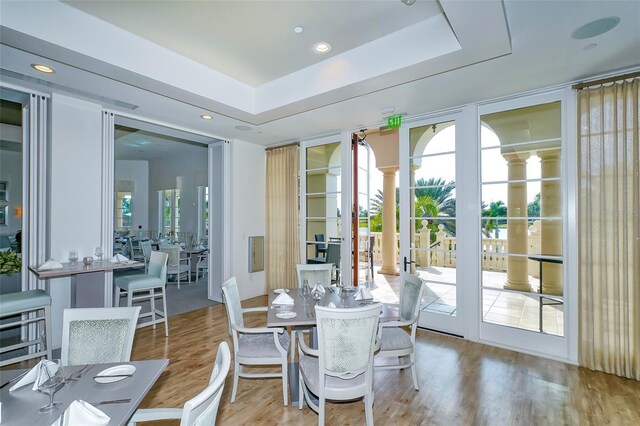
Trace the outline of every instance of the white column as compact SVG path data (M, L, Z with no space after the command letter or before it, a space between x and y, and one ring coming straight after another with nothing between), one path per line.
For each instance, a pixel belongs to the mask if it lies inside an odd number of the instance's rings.
M545 219L551 217L560 218L562 214L561 183L559 179L552 181L542 181L541 186L541 225L540 229L541 255L562 256L562 223L560 219L553 220ZM562 265L545 262L542 267L542 289L544 294L563 295L562 272ZM560 149L538 151L537 156L541 159L541 178L557 178L561 177Z
M527 188L525 182L509 182L508 187L508 217L522 217L522 219L508 219L507 226L507 249L510 254L526 255L528 250L527 201ZM507 263L507 280L503 288L531 292L531 287L528 278L528 267L527 258L523 256L508 256ZM508 177L509 181L526 179L526 161L530 154L521 152L502 155L508 161Z
M396 275L399 273L396 264L397 264L396 249L397 245L396 222L396 174L399 167L379 168L383 173L383 195L382 218L382 265L379 273Z

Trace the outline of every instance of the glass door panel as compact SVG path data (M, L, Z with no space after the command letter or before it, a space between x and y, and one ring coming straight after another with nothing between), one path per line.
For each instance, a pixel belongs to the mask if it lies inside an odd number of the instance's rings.
M426 288L421 305L419 326L461 335L462 325L458 316L457 245L456 185L458 171L456 149L458 142L456 132L456 115L442 120L409 123L401 139L400 157L401 179L400 183L401 237L401 270L416 274L424 280Z

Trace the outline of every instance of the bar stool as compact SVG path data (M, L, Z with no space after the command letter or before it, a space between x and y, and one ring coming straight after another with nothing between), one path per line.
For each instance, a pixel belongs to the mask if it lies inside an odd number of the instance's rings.
M0 325L0 330L22 326L28 324L44 321L45 325L45 340L38 338L25 342L21 342L13 345L0 348L0 353L5 353L32 346L40 345L41 350L33 353L19 356L0 361L0 367L29 359L45 356L49 359L52 359L51 334L51 297L42 289L33 290L11 293L0 296L0 319L13 316L19 316L19 319ZM34 313L34 317L23 319L23 314ZM40 310L44 311L42 315L38 315Z
M134 302L145 300L150 302L150 311L139 315L139 318L151 317L151 321L147 321L137 325L137 328L151 326L155 329L157 323L165 322L165 335L168 336L167 308L166 301L166 288L167 264L168 254L157 251L152 251L150 257L147 274L126 276L116 278L115 283L117 288L116 293L116 307L120 307L120 298L122 294L127 294L127 306L131 307ZM162 296L163 311L157 310L155 306L155 299ZM162 318L156 319L157 315Z

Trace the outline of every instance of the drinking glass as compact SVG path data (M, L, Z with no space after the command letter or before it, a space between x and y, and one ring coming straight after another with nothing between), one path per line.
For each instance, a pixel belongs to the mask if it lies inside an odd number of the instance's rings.
M41 374L44 374L48 378L39 384L38 389L41 392L49 395L49 403L39 409L39 412L46 413L53 411L60 403L54 403L54 396L58 389L62 386L65 378L61 361L62 360L57 359L50 361L57 365L57 370L52 375L45 364L41 364Z
M96 247L94 252L95 256L99 259L101 259L103 255L102 248L100 247Z
M301 295L305 301L305 303L311 291L311 289L309 285L308 280L305 279L303 282L303 285L301 289Z
M70 263L74 266L78 260L78 254L77 250L70 250L68 255L68 259Z
M347 300L350 295L349 293L350 293L348 289L344 286L340 287L341 308L348 308Z

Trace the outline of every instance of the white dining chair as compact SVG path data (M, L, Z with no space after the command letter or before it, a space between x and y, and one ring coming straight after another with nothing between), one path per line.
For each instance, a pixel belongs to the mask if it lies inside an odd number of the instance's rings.
M399 360L397 364L391 364L375 365L376 370L402 369L411 368L414 388L419 391L417 372L415 361L415 338L421 302L425 288L421 279L417 276L403 272L401 278L400 300L399 305L400 320L381 322L379 328L380 351L376 354L376 359L390 357L395 357ZM405 327L410 328L410 334L405 331ZM401 360L408 357L407 363Z
M191 281L191 260L190 256L184 258L179 254L182 250L179 245L173 245L167 246L161 245L158 251L164 252L168 254L167 271L167 275L171 275L176 276L178 290L180 287L181 279L186 276L190 285Z
M302 288L304 280L307 280L312 290L316 284L320 283L323 287L327 288L331 286L333 269L334 265L332 264L296 264L296 272L298 288ZM308 326L296 326L292 328L291 341L291 359L293 363L296 347L296 331L308 332L314 327Z
M318 332L318 349L311 349L305 343L300 332L299 339L299 409L303 408L304 401L319 415L318 424L324 426L326 401L331 400L347 401L363 398L365 406L365 418L367 426L373 425L373 359L376 348L377 330L382 304L378 303L364 307L339 309L319 306L315 307ZM311 394L318 396L318 405L313 400Z
M61 362L65 366L106 363L129 362L138 317L141 307L104 308L80 308L64 309L63 314L63 322L61 356Z
M284 405L288 405L288 370L287 349L289 345L289 335L281 328L269 328L265 327L255 328L244 327L243 313L254 312L268 312L268 307L247 308L242 309L236 279L233 277L225 281L222 285L229 326L229 332L232 336L234 351L234 376L231 402L235 402L239 378L282 378ZM243 365L281 365L281 373L248 373L243 370Z
M130 421L129 426L135 426L138 422L142 422L175 419L181 419L180 426L211 426L215 425L218 410L224 387L226 377L230 368L231 358L229 347L226 342L221 342L219 346L208 386L196 396L186 402L183 408L161 408L139 409L135 412Z
M116 291L116 306L120 306L120 300L123 294L127 296L127 306L131 306L137 302L149 302L150 307L150 311L139 315L139 319L151 317L151 320L143 322L137 325L137 328L151 326L155 329L157 324L164 322L165 328L165 337L169 334L167 315L166 288L167 276L167 261L168 257L167 253L156 251L150 252L150 260L148 266L148 270L146 274L130 275L119 277L115 279ZM156 298L161 298L162 307L162 311L156 309Z
M202 277L203 276L208 273L209 259L209 254L208 252L204 252L203 254L198 255L198 260L196 264L196 279L197 281L200 277L200 273L202 273Z
M140 245L144 259L145 265L145 273L146 271L147 273L150 260L152 249L152 244L150 240L140 241Z

